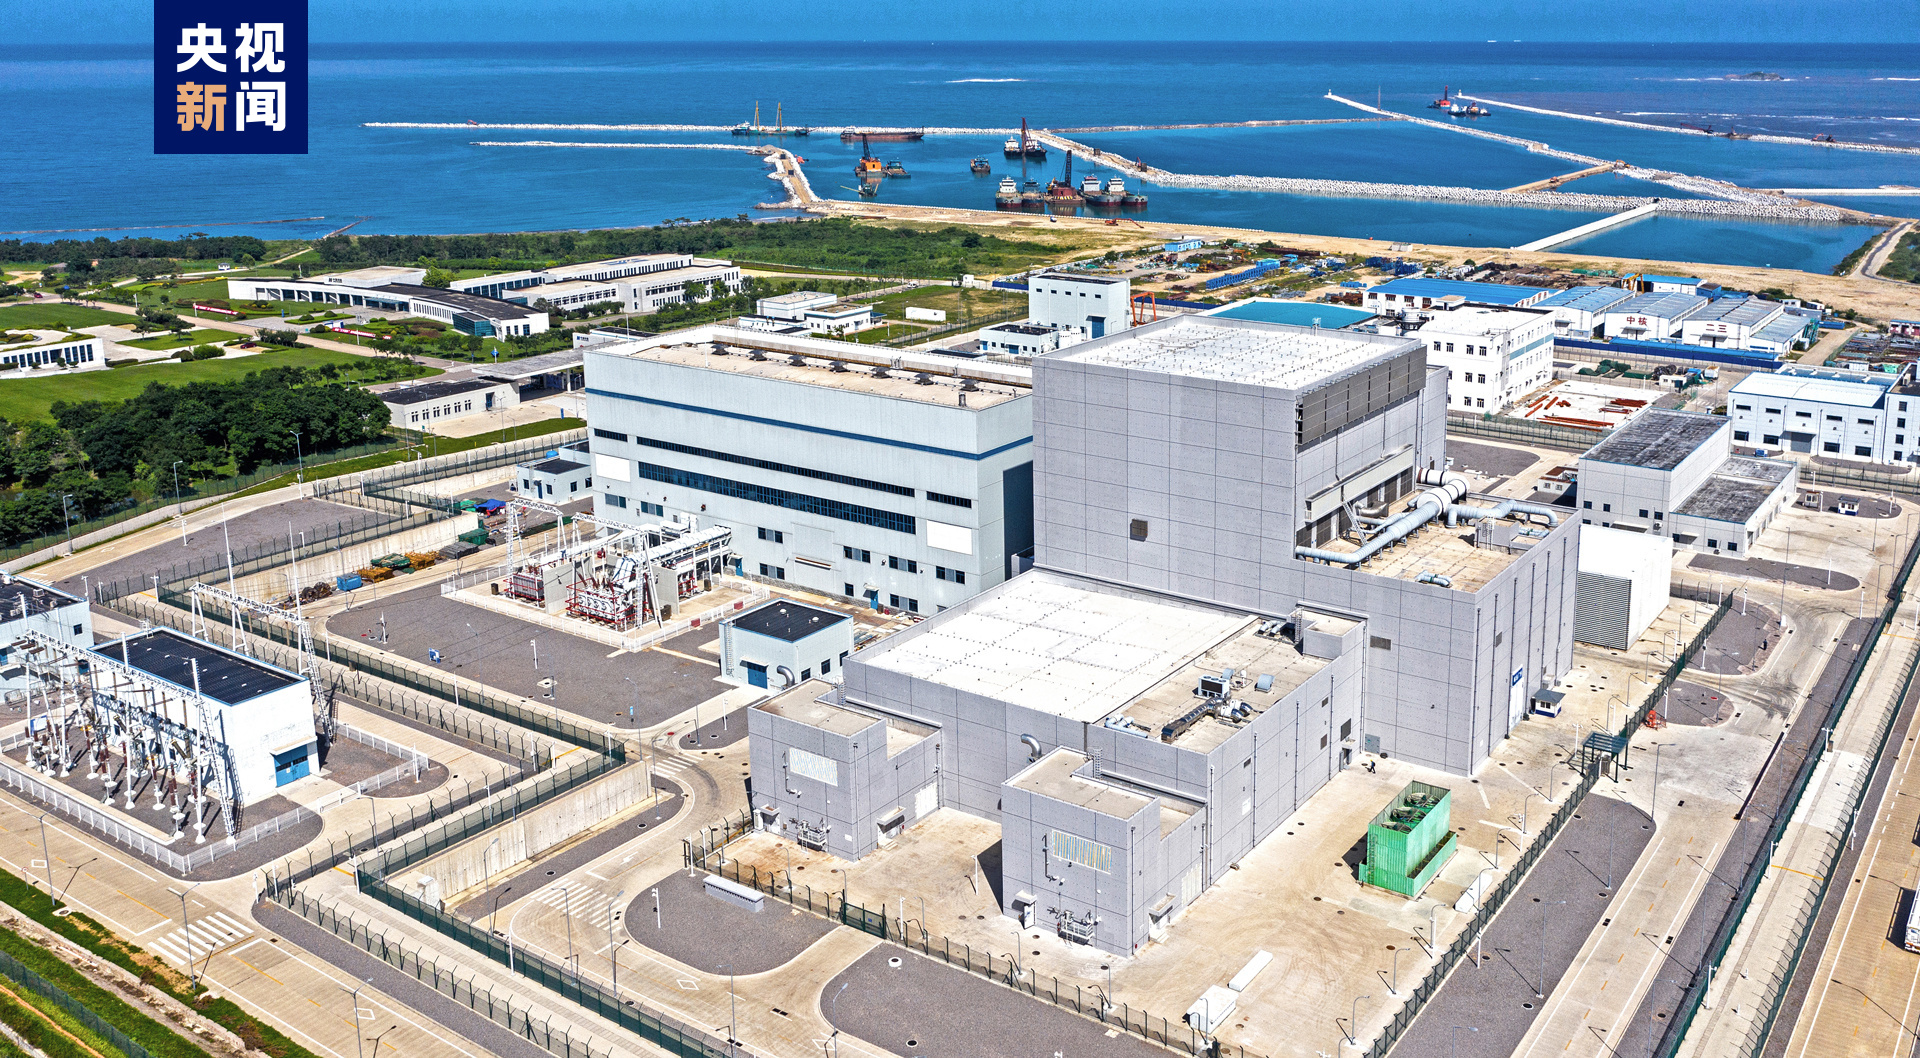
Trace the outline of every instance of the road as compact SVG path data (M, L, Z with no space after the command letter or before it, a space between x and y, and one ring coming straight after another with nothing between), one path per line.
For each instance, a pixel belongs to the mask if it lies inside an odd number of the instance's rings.
M1888 229L1872 249L1857 262L1853 274L1860 275L1880 282L1905 284L1900 281L1881 277L1878 272L1904 235L1913 229L1915 221L1908 220Z

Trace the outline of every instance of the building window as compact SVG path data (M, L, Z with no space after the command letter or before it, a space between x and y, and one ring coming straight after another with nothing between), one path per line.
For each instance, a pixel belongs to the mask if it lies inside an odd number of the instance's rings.
M1485 407L1485 402L1484 398L1475 398L1475 406L1483 408Z
M1751 409L1750 405L1742 404L1736 404L1735 406L1736 410L1743 411L1750 411Z
M612 507L624 509L627 507L627 498L614 494L604 494L605 503Z
M786 575L784 567L762 563L759 566L759 571L761 576L781 580L786 580Z
M883 528L909 535L917 533L917 519L912 516L714 476L637 462L636 469L642 478L706 492Z
M889 568L910 573L918 573L917 560L901 558L897 556L890 556L888 562Z
M965 584L965 575L964 571L949 568L942 566L936 566L936 573L937 579L958 584Z
M871 555L870 550L843 545L843 554L846 559L863 563L871 563Z
M593 432L595 437L623 442L628 441L628 436L623 433L597 428Z
M916 491L909 487L767 460L760 459L640 436L633 439L639 445L747 466L879 491L911 498Z
M973 508L973 500L966 498L927 490L925 494L927 498L934 501L965 508Z
M783 531L761 527L758 530L758 539L778 543L784 543L784 535Z
M645 501L641 501L639 506L643 513L655 516L664 516L665 511L663 506Z
M1648 517L1649 513L1648 509L1639 509L1638 516L1643 519Z
M1586 500L1588 501L1583 501L1583 505L1584 509L1592 510L1593 504L1591 500Z
M1733 431L1733 437L1735 441L1749 441L1749 431Z
M1823 445L1823 450L1828 453L1838 453L1840 450L1840 444L1837 442L1825 442Z
M1737 542L1733 540L1729 540L1726 545L1726 549L1731 552L1737 552L1738 548Z
M1778 435L1763 435L1763 444L1773 446L1777 446L1779 443Z
M1654 513L1655 520L1664 520L1664 512L1656 510Z
M1342 741L1350 738L1352 731L1352 720L1347 720L1342 723L1339 734Z
M810 680L812 677L812 668L803 668L800 677L802 681Z
M831 673L833 663L831 658L823 660L820 664L820 671L823 676Z
M1858 425L1869 426L1874 425L1874 420L1866 418L1861 418L1856 420Z
M1841 416L1829 414L1825 416L1825 421L1837 423L1843 421Z
M1391 639L1385 637L1375 636L1370 636L1370 647L1374 649L1390 650L1392 645Z
M1866 446L1856 445L1853 450L1853 455L1861 457L1871 457L1872 451L1870 446Z
M1610 503L1603 503L1602 508L1603 512L1611 512L1611 507Z
M889 600L890 606L895 609L903 609L917 614L919 607L918 600L911 598L905 598L895 594L889 594Z
M1719 547L1719 540L1710 537L1707 542L1709 547L1716 549Z

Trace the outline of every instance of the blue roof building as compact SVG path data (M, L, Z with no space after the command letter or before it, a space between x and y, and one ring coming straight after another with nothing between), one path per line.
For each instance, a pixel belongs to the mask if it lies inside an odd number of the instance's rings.
M1374 314L1365 310L1321 302L1290 301L1268 298L1254 298L1239 301L1208 311L1204 315L1296 326L1319 326L1325 328L1345 328L1372 318Z
M1556 293L1550 288L1427 278L1405 278L1392 280L1368 289L1363 306L1375 312L1398 310L1431 308L1434 302L1450 297L1458 297L1468 303L1508 308L1530 307Z

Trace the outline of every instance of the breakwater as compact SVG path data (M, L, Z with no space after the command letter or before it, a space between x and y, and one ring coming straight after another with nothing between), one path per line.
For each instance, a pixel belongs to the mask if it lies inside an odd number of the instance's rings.
M1547 109L1458 93L1457 98L1529 113L1651 131L1703 137L1716 136L1703 130ZM1758 142L1895 154L1920 155L1920 147L1874 144L1851 141L1825 140L1764 134L1742 134L1737 138Z
M1722 187L1745 192L1740 198L1690 199L1604 195L1558 191L1516 192L1462 187L1238 175L1182 174L1140 164L1048 131L1032 134L1049 145L1130 174L1158 186L1235 191L1247 191L1346 198L1383 197L1502 207L1518 207L1616 213L1656 204L1661 214L1830 222L1846 221L1850 212L1832 206L1800 203L1727 185Z

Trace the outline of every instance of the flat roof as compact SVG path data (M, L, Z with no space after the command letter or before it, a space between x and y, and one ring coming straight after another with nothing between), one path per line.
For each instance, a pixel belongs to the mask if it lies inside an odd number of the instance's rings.
M448 381L436 381L424 382L382 392L378 396L384 403L406 406L442 399L466 393L495 388L508 384L498 380L478 377Z
M1445 577L1453 591L1472 593L1480 590L1514 563L1527 544L1517 542L1513 551L1504 546L1477 546L1475 526L1484 522L1463 522L1457 527L1447 527L1443 519L1436 519L1395 545L1373 556L1362 569L1372 576L1412 581L1427 573ZM1353 553L1362 545L1340 537L1320 546L1324 550L1339 553ZM1510 520L1491 522L1501 533L1518 526ZM1470 500L1471 505L1490 506L1505 497L1493 497L1483 500ZM1392 509L1396 515L1412 504L1395 503ZM1562 521L1573 513L1569 510L1561 516Z
M1429 298L1460 296L1468 301L1502 305L1514 305L1540 294L1552 292L1549 288L1471 281L1412 277L1392 280L1368 289L1369 294L1377 292Z
M836 689L831 682L816 676L751 707L823 731L849 738L871 728L876 723L885 722L888 754L892 756L932 734L937 728L894 717L873 715L840 705L830 700Z
M1689 277L1647 274L1643 274L1639 277L1643 282L1654 283L1673 283L1698 285L1702 281L1697 277Z
M1783 311L1785 307L1779 303L1756 298L1740 298L1724 297L1715 300L1699 312L1688 318L1690 322L1711 321L1742 325L1752 325L1768 319Z
M367 282L390 281L402 276L423 273L424 269L412 266L380 266L376 265L334 273L329 273L303 280L295 279L294 282L328 282L352 285L358 282Z
M1153 800L1148 796L1093 777L1074 774L1091 762L1089 756L1067 749L1056 749L1008 779L1008 785L1080 807L1108 817L1123 820L1132 818L1151 804Z
M1130 282L1124 277L1106 277L1050 271L1037 276L1033 280L1053 280L1105 286L1121 285Z
M548 459L534 464L529 467L531 471L556 475L570 473L584 468L588 465L563 458L557 457Z
M1476 305L1465 305L1460 307L1434 313L1431 319L1422 320L1418 331L1457 335L1483 335L1512 330L1530 323L1537 322L1548 313L1539 310L1502 308Z
M803 290L758 299L759 303L782 306L803 306L823 298L829 301L837 300L837 295L819 291Z
M1255 298L1232 303L1221 308L1207 311L1203 315L1296 326L1318 326L1332 328L1342 328L1373 318L1376 314L1370 311L1330 303L1289 301L1267 298Z
M80 599L46 585L9 576L0 583L0 621L9 621L41 615L58 608L81 603Z
M1126 368L1141 371L1298 391L1419 343L1409 339L1334 330L1294 327L1218 317L1187 315L1137 327L1051 354L1051 359Z
M456 310L490 318L523 318L536 312L529 307L500 299L459 291L400 283L388 283L371 289L377 291L443 305Z
M1249 615L1132 594L1048 572L1030 571L919 625L911 634L871 647L863 657L868 665L1080 722L1098 721L1157 685L1184 664L1256 620Z
M1698 295L1681 293L1649 293L1637 295L1606 310L1607 314L1628 314L1667 318L1683 316L1706 304L1707 299Z
M799 364L788 353L760 350L761 359L754 359L754 348L741 348L732 337L673 342L679 335L666 335L667 345L658 342L619 344L584 347L583 351L728 373L930 404L958 406L960 379L912 365L917 354L799 336L779 336L782 346L819 352L818 358L800 354ZM980 411L1026 394L1028 390L981 382L976 390L966 392L965 408ZM864 356L883 356L903 364L882 378L870 367L826 358L842 352ZM740 330L738 342L774 337ZM919 371L928 372L932 384L920 385L914 374Z
M1711 476L1673 513L1743 525L1764 503L1779 484L1716 473Z
M1201 676L1220 676L1229 668L1236 674L1230 698L1246 703L1256 715L1272 707L1330 662L1306 655L1290 640L1259 635L1260 624L1250 624L1204 651L1118 711L1151 739L1159 739L1162 728L1203 703L1196 693ZM1232 736L1241 726L1208 715L1174 738L1173 745L1205 754ZM1353 625L1347 619L1314 615L1321 623ZM1271 677L1268 689L1262 692L1257 685L1261 676ZM1345 629L1327 628L1337 634Z
M1649 408L1618 427L1604 440L1583 454L1581 459L1660 470L1671 470L1729 424L1725 417L1703 413L1654 408Z
M643 254L564 265L559 265L543 270L546 275L566 277L642 262L678 259L692 259L693 255L689 253L664 252Z
M559 373L583 365L584 355L580 348L572 348L510 361L500 361L487 366L486 370L492 375L515 380L539 375ZM618 330L623 332L623 336L636 338L653 337L654 332L630 331L614 328L594 328L592 333L611 333Z
M850 619L846 614L796 601L782 598L768 601L731 619L730 623L736 628L788 642L794 642Z
M1542 309L1569 308L1592 313L1603 312L1612 306L1635 296L1632 292L1617 287L1601 286L1579 286L1562 291L1537 303L1533 307Z
M1716 469L1715 473L1727 476L1743 478L1772 483L1783 481L1795 471L1795 464L1787 460L1742 456L1731 456Z
M1864 373L1858 382L1822 377L1810 377L1784 373L1752 373L1730 388L1733 395L1798 400L1849 407L1868 408L1879 407L1884 401L1889 386L1870 381Z
M601 290L612 291L617 294L618 289L615 280L569 280L560 282L528 287L515 292L515 296L524 296L533 301L582 292Z
M1789 312L1765 323L1752 332L1751 338L1778 341L1788 341L1799 337L1806 328L1807 322L1805 317Z
M112 660L121 660L137 669L191 691L197 686L202 695L228 705L237 705L304 681L298 675L165 628L152 628L94 648L94 653Z

